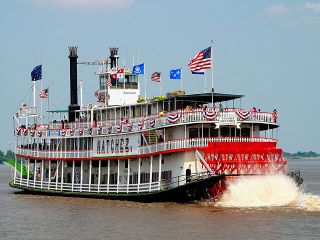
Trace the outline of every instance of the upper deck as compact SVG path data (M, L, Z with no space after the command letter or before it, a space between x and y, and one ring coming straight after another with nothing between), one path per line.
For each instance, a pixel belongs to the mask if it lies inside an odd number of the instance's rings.
M206 123L215 124L216 128L223 126L235 126L239 128L241 124L255 124L260 126L260 130L272 129L278 127L277 119L279 114L272 112L263 112L256 110L245 110L241 108L234 107L234 100L242 97L242 95L236 95L215 93L213 96L215 102L213 106L209 107L213 94L207 93L203 94L183 95L171 97L158 101L148 101L131 105L116 106L108 107L92 107L80 111L80 116L75 122L71 122L64 120L56 120L52 121L47 124L29 124L17 126L16 131L17 135L35 138L54 138L65 137L111 135L135 132L139 132L152 129L199 123ZM232 107L224 108L215 104L224 101L226 107L232 100Z

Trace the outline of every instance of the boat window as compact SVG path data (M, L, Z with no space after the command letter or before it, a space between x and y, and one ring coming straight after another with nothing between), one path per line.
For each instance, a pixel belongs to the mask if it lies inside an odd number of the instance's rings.
M136 107L134 106L132 106L132 111L131 109L132 115L132 117L135 117L136 115L136 111L135 113Z
M125 160L125 168L128 168L128 160Z
M230 128L228 127L221 127L220 132L221 132L221 136L224 137L230 137Z
M151 115L151 105L148 105L147 111L148 109L147 115Z
M241 136L244 137L250 137L250 128L245 128L241 129Z
M209 137L209 128L203 128L203 137ZM201 130L201 129L200 128L200 130Z
M101 75L100 78L100 90L102 90L106 89L106 78L108 78L104 75Z
M108 161L101 161L101 167L107 167L108 165Z
M125 88L128 89L138 89L138 80L137 75L126 75L125 78L125 86L126 84Z
M218 132L219 134L219 130L214 128L215 127L211 127L210 130L210 137L217 137L219 136Z
M198 130L198 128L189 128L189 138L195 138L199 137Z

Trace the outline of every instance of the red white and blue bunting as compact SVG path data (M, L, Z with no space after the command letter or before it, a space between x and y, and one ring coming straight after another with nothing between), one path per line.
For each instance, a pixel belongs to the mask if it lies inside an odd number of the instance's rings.
M167 120L171 123L175 123L179 121L182 115L181 113L177 113L175 114L171 114L167 116L166 117Z
M109 135L111 132L111 126L109 125L107 125L107 131Z
M118 133L119 132L120 133L122 129L122 125L118 124L120 125L116 125L116 129Z
M243 110L237 109L236 112L237 116L242 120L246 120L251 116L252 112L250 111Z
M28 134L28 130L27 129L23 129L24 136L27 136Z
M74 134L74 129L71 129L70 132L70 136L73 136Z
M23 129L19 128L16 128L16 133L17 135L21 135L21 130Z
M97 134L98 132L98 135L100 135L102 134L102 127L99 127L98 130Z
M139 130L141 130L143 128L144 122L142 121L143 122L139 122L137 123L138 129Z
M42 131L40 130L38 130L38 137L42 137Z
M151 128L154 128L155 126L155 119L153 118L154 119L150 119L148 120Z
M79 131L78 129L79 135L83 135L83 129L79 129Z
M129 133L132 129L132 125L133 127L132 123L127 123L127 126Z
M218 115L219 112L217 111L207 109L203 109L202 113L205 118L210 121L214 120Z
M33 137L35 134L35 129L33 128L31 128L30 133L31 136Z

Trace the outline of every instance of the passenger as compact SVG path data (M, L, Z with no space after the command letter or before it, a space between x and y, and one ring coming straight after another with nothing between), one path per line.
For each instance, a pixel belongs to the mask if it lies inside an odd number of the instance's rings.
M163 142L164 140L164 139L161 134L158 139L158 142Z
M274 123L277 123L277 120L278 114L276 109L274 109L273 112L273 117Z
M253 113L257 113L257 111L256 107L253 107L252 112Z
M219 105L219 111L223 111L224 109L221 103Z

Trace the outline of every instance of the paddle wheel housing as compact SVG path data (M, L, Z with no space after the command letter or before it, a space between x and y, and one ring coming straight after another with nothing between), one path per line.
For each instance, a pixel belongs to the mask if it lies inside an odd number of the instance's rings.
M215 174L233 175L252 175L281 174L285 174L285 168L287 161L282 158L282 149L277 147L277 142L210 142L207 148L204 149L205 159L208 164ZM226 188L225 179L215 185L209 192L210 196L214 199L217 199Z

